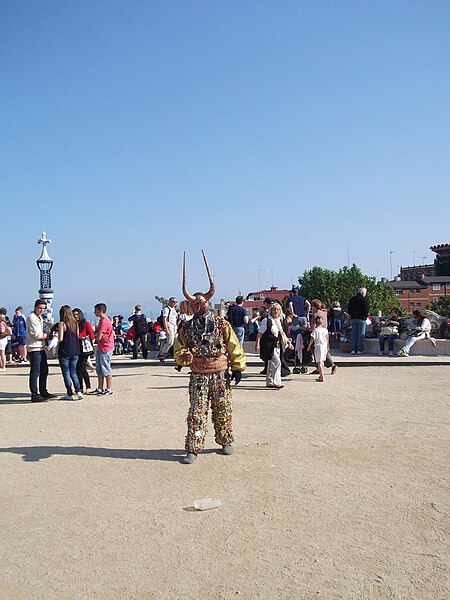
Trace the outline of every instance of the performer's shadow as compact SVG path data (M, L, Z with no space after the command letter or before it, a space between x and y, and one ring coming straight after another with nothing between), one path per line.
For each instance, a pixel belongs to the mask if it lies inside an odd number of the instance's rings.
M0 452L7 453L13 453L21 455L23 460L27 462L38 462L56 455L62 455L73 456L73 455L93 457L141 460L148 460L181 462L185 455L185 451L180 449L156 449L152 450L103 448L94 447L76 446L67 447L61 446L32 446L28 447L10 447L0 448ZM202 451L206 453L216 452L215 448Z

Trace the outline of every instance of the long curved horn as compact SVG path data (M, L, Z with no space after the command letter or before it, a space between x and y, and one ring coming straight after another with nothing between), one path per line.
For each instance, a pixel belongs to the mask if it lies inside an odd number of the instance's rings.
M209 280L210 284L210 288L208 292L205 295L205 300L209 301L210 298L214 295L215 291L215 285L210 272L206 257L204 252L202 249L202 253L205 265Z
M186 282L186 252L184 252L183 265L183 279L182 290L183 294L187 300L191 302L191 303L194 302L195 298L194 296L190 295L187 289Z

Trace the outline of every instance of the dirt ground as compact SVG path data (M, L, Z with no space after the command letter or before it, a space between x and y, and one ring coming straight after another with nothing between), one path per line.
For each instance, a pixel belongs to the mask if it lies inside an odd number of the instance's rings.
M31 405L28 400L28 368L20 366L0 375L0 563L1 567L0 596L1 600L134 599L230 600L239 599L447 600L450 596L448 575L449 441L448 415L450 371L447 366L421 366L340 368L335 376L327 376L324 384L315 383L314 376L292 375L281 391L266 390L258 367L249 368L234 394L235 454L229 458L217 452L210 426L206 449L193 465L181 465L188 402L186 369L179 375L168 365L139 366L124 361L114 369L114 396L88 397L78 402L57 401ZM210 496L223 500L221 508L203 512L193 510L193 500ZM49 391L64 394L62 378L57 366L50 367Z

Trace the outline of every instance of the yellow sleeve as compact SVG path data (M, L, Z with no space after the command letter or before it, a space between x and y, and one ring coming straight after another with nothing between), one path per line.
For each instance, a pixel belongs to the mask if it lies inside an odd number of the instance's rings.
M175 340L174 351L174 358L177 364L181 366L190 366L192 359L188 360L184 359L184 351L188 349L184 344L181 336L177 335Z
M228 321L224 320L224 341L227 347L232 371L236 371L243 372L246 368L246 358L242 347L240 344L236 335Z

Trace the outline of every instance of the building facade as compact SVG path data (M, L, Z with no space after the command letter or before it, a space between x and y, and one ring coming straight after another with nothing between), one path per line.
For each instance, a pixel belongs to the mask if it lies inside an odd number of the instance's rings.
M441 244L430 248L437 255L433 264L418 266L413 266L401 267L400 272L396 278L392 281L385 281L385 285L387 285L393 289L396 297L402 307L407 313L411 313L416 309L421 310L432 304L439 299L440 296L446 296L450 294L450 244Z

